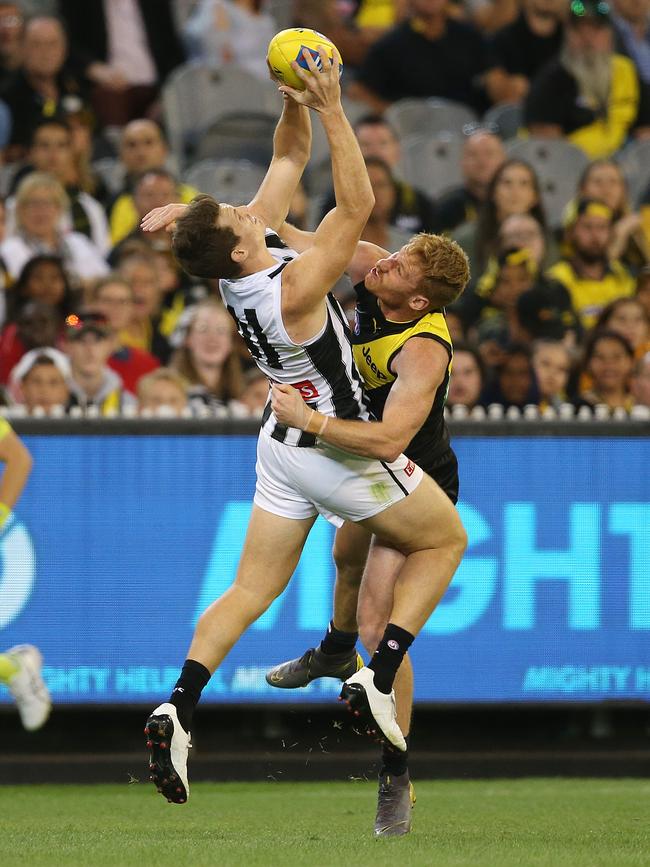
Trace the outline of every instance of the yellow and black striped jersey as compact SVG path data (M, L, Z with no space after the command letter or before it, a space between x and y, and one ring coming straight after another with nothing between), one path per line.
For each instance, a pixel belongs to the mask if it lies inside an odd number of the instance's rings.
M405 454L428 472L450 451L449 434L444 418L444 405L446 400L452 364L453 347L443 310L432 311L417 319L407 322L393 322L385 318L376 299L361 282L355 286L357 301L352 339L355 362L362 376L371 411L375 418L381 419L388 394L396 378L392 368L394 359L408 340L416 337L434 339L444 346L450 356L444 380L437 389L429 414L421 428L405 450Z

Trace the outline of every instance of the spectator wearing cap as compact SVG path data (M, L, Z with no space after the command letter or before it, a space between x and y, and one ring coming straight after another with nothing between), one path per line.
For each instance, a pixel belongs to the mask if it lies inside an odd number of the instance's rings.
M566 16L566 0L524 0L517 20L494 33L491 46L494 67L486 74L486 87L492 103L518 103L526 97L532 79L541 68L559 54L563 38L563 23Z
M40 121L33 131L29 150L27 156L29 163L15 175L12 181L12 189L16 188L21 180L34 171L50 174L62 184L68 198L69 206L61 221L61 230L65 232L73 230L82 234L89 238L102 255L106 255L110 249L108 223L105 211L101 203L84 191L76 184L73 157L71 132L66 122L56 118L49 118ZM9 230L13 229L15 206L15 199L9 198L7 204Z
M473 345L461 342L454 345L453 363L452 367L447 405L451 407L461 405L471 409L478 405L485 382L485 369L483 361L479 352Z
M108 267L100 252L85 235L75 232L61 232L61 222L69 204L64 188L56 179L46 173L34 172L21 182L16 193L16 231L0 244L0 256L4 261L10 275L15 279L27 261L35 255L46 253L60 256L72 285L77 287L90 280L95 279L107 273Z
M637 118L640 102L639 80L634 65L630 59L614 52L611 18L608 4L603 0L573 0L570 6L564 44L559 58L545 66L534 79L525 106L525 121L531 134L538 137L557 138L565 136L592 159L607 157L615 153L624 143Z
M39 410L49 415L59 409L63 410L68 404L70 399L70 361L63 352L52 348L32 349L23 356L19 363L12 369L9 379L14 400L25 407L30 415Z
M137 390L139 415L160 415L180 417L189 413L188 389L187 384L181 375L173 369L162 367L145 375L139 380Z
M582 370L583 380L590 382L590 386L579 395L578 406L590 406L605 405L612 411L621 407L628 411L633 407L634 401L630 388L635 361L633 348L622 334L609 330L593 331L586 343Z
M83 76L93 85L93 104L102 125L123 126L134 118L145 116L152 109L162 83L170 72L185 60L185 54L174 24L171 0L108 0L98 3L90 3L86 0L59 0L59 8L69 30L71 45L71 59L78 73Z
M480 111L487 107L487 100L481 82L490 65L487 45L483 36L471 25L450 17L447 0L410 0L410 17L395 26L373 44L359 70L357 79L348 86L348 93L352 98L364 101L376 112L383 113L391 103L404 98L439 97L468 105Z
M618 261L610 260L609 255L613 229L613 212L603 202L588 199L578 201L572 223L565 229L565 241L570 253L547 271L547 275L564 285L570 294L573 306L580 319L582 325L586 330L594 325L600 312L606 304L615 299L633 294L635 281L629 271Z
M470 320L477 323L479 340L484 339L488 334L493 337L496 331L503 332L502 343L506 345L513 342L524 341L526 337L521 328L517 306L520 296L534 285L538 274L538 267L529 249L524 248L505 251L497 257L491 259L485 272L479 279L474 297L478 304L478 308Z
M354 131L364 159L380 158L391 170L395 192L395 201L390 216L390 224L399 230L412 234L419 232L440 232L444 227L440 220L436 204L427 194L402 180L399 176L399 166L402 154L401 143L396 131L388 121L380 115L370 114L359 119L354 125ZM336 205L332 191L323 206L322 217Z
M648 352L637 361L632 375L631 384L631 391L635 406L641 406L650 408L650 352Z
M135 298L133 288L129 282L115 272L100 280L92 289L92 308L104 314L114 334L114 350L107 363L121 378L126 389L135 394L138 381L144 375L151 372L160 366L159 360L149 352L139 348L123 345L119 337L128 327L134 314Z
M133 189L137 180L149 171L165 168L169 157L169 150L160 127L149 119L138 119L127 124L122 132L119 152L120 158L125 174L124 188L115 200L110 209L109 219L112 245L116 244L138 227L138 213L133 197ZM185 184L178 184L178 201L188 204L197 194L197 190Z
M448 192L438 200L438 211L439 221L443 231L449 232L464 223L474 221L487 196L490 183L496 172L505 161L506 157L505 149L501 140L497 135L485 129L477 129L465 138L461 160L461 168L463 179L463 185Z
M70 361L70 385L71 395L68 405L68 409L78 405L83 408L96 407L101 415L119 414L126 406L136 406L135 397L125 390L121 379L107 364L114 347L113 335L106 318L98 312L82 309L76 314L72 314L66 318L65 340L63 347Z
M36 300L25 303L14 321L7 324L0 334L0 382L6 383L11 370L20 360L26 352L34 348L53 347L58 343L61 331L61 319L57 311L52 306Z
M542 410L548 407L558 409L561 404L568 402L568 389L572 363L571 353L565 343L560 340L543 338L535 341L532 350L532 362L539 391L539 405Z
M83 86L66 65L68 50L67 37L61 21L55 17L37 16L29 20L25 26L22 48L22 64L6 87L2 95L12 114L12 128L8 156L11 160L20 159L28 148L33 130L40 120L47 117L63 117L65 101L68 97L83 98Z

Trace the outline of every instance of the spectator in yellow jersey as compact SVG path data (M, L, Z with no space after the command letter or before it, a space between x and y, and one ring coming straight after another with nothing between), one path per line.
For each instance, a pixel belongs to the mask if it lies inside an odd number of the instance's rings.
M591 328L605 305L617 298L632 295L634 290L634 280L631 274L620 262L609 259L608 251L612 240L613 224L613 212L603 203L595 200L585 199L578 202L572 224L567 227L565 239L571 252L547 271L548 275L564 285L570 294L574 308L585 328Z
M633 62L627 57L614 53L612 28L608 4L602 0L572 0L564 45L559 58L546 65L533 79L525 107L525 122L531 134L538 137L559 138L565 136L592 159L607 157L615 153L624 143L637 118L640 98L639 80Z
M42 658L37 648L31 645L24 644L15 646L0 654L0 682L8 687L16 703L24 728L31 731L41 728L49 716L51 709L51 700L41 674ZM4 464L4 470L0 479L0 534L10 529L13 518L12 510L22 493L31 471L32 461L30 453L4 418L0 418L0 459ZM4 579L11 582L11 574Z

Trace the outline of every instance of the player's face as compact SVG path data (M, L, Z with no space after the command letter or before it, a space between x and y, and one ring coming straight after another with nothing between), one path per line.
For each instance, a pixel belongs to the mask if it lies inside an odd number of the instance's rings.
M633 367L633 361L618 340L610 338L602 338L597 343L588 367L588 372L592 375L595 391L600 392L609 392L625 390Z
M21 384L25 404L30 412L39 406L47 412L56 406L64 406L67 402L69 395L69 391L63 375L54 364L38 364L25 376Z
M422 275L421 269L403 246L400 250L383 259L380 259L365 277L366 288L373 294L393 306L405 301L416 291Z
M225 203L220 203L220 211L218 221L218 226L231 228L240 240L240 245L245 249L254 251L264 245L265 227L262 221L244 205L236 207Z
M570 370L570 359L567 350L562 346L540 345L533 358L533 364L539 389L542 396L549 399L562 395L566 388Z

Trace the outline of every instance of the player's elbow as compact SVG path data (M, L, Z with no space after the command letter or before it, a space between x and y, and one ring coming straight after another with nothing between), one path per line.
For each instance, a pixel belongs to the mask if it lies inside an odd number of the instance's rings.
M398 459L408 444L408 440L402 437L392 437L383 441L378 448L378 457L382 460L390 463Z

